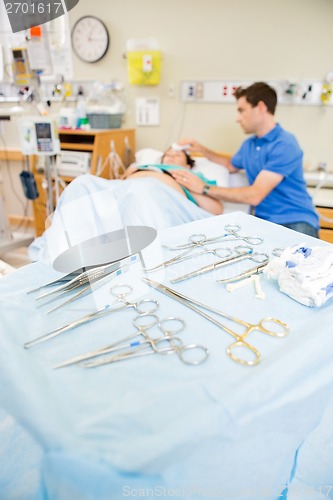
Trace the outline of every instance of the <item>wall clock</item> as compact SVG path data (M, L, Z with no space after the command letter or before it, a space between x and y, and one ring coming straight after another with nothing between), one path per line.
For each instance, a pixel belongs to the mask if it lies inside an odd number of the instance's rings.
M99 61L106 53L108 49L110 41L108 30L104 23L99 19L94 16L89 15L81 18L76 22L73 28L71 37L72 41L72 46L75 53L83 62L93 63Z

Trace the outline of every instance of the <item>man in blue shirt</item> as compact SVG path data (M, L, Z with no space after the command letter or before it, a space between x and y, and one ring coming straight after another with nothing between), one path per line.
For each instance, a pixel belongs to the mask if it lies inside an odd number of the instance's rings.
M238 88L235 94L238 112L237 121L243 129L246 134L253 134L242 145L237 153L230 158L226 155L222 155L210 150L193 139L183 139L180 144L189 144L189 151L196 151L201 153L209 159L226 167L231 173L241 169L245 169L249 183L247 187L227 188L206 185L192 175L186 181L186 188L193 192L205 194L215 199L231 202L245 203L254 207L254 214L258 217L282 225L311 236L318 237L319 219L310 196L307 191L303 173L303 154L295 137L276 123L274 116L277 100L276 91L264 82L257 82L246 88ZM182 185L181 175L176 172L172 174L178 182Z

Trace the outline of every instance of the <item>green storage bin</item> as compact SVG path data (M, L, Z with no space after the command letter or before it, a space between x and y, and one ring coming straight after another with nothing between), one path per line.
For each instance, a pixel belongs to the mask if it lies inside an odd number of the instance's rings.
M121 127L122 121L122 114L99 113L95 112L87 112L87 116L91 129L116 129Z

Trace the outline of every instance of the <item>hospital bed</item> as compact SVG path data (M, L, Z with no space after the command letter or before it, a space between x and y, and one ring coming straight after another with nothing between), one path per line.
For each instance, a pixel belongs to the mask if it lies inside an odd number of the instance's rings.
M97 176L81 175L70 184L66 191L66 207L61 197L57 205L59 211L52 220L52 226L59 225L54 239L52 235L53 229L47 231L33 242L29 249L29 255L32 261L41 261L50 262L50 252L52 261L70 245L75 245L96 235L110 232L121 226L145 225L158 230L209 217L212 215L164 184L152 178L129 180L108 180ZM202 172L206 178L216 181L218 186L227 187L237 187L246 185L247 181L244 173L230 174L227 169L203 157L196 157L193 172ZM146 148L138 151L135 155L135 165L159 164L162 156L160 151ZM244 204L228 203L224 204L224 213L230 213L239 210L249 213L250 206ZM69 244L68 240L68 234L72 236ZM61 220L58 219L62 209ZM61 232L63 238L58 238Z
M230 292L215 280L231 277L254 265L245 261L172 285L171 281L177 274L214 261L214 255L190 259L147 276L201 302L253 323L268 315L279 319L288 325L290 332L286 337L276 338L256 332L245 338L261 352L262 360L254 366L243 366L231 359L225 351L234 339L194 311L145 284L142 266L151 267L178 253L167 248L182 245L193 233L214 237L226 232L225 225L239 225L239 235L261 237L264 243L256 245L256 250L272 255L274 249L298 244L328 246L326 243L240 212L234 212L160 230L154 242L142 251L142 259L135 262L127 271L108 282L103 293L89 295L50 315L37 308L34 295L26 292L61 276L46 263L39 262L23 267L0 281L1 307L0 327L1 427L0 489L2 498L35 498L95 500L158 496L187 498L264 499L289 498L316 499L332 498L333 464L333 383L332 304L328 302L320 308L306 307L280 291L276 281L261 276L261 284L267 298L258 300L251 285ZM118 340L137 331L132 322L137 313L127 309L87 324L28 349L22 345L32 339L98 308L116 297L110 295L110 287L126 283L133 287L132 301L149 298L159 301L158 318L178 317L185 321L185 328L177 334L186 345L194 343L208 347L209 358L196 366L184 365L177 355L156 355L125 360L91 369L77 365L55 370L53 366L69 358ZM227 237L217 245L233 249L246 242ZM159 333L156 325L150 332Z

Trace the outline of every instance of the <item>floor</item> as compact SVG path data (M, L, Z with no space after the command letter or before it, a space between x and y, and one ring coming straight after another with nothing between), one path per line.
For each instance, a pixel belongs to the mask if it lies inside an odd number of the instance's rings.
M28 252L27 247L20 247L22 248L17 248L6 253L1 255L1 260L8 264L9 265L15 268L18 268L30 263L31 263L31 261L28 256Z
M14 248L4 253L1 253L0 258L0 277L1 277L12 272L16 269L28 264L32 262L31 261L28 256L28 249L26 245Z

